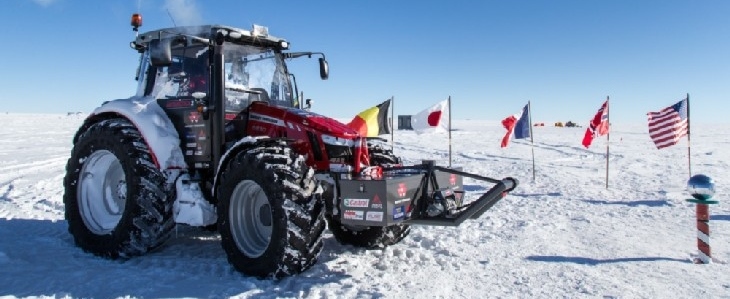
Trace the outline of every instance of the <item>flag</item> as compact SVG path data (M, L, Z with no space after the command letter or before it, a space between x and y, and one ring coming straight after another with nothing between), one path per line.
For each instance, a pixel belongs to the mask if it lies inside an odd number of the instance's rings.
M501 147L507 147L510 140L513 136L516 139L521 139L530 137L530 133L529 104L524 106L524 107L520 113L509 116L502 121L503 126L507 129L507 133L502 140Z
M587 149L591 144L596 135L601 136L605 135L609 132L608 111L608 100L606 100L591 121L585 133L582 143Z
M412 117L411 124L415 132L419 134L439 132L448 132L449 128L449 120L450 114L448 108L448 100L444 100L427 109L420 112Z
M382 103L367 109L361 112L353 118L353 119L347 126L354 129L359 132L362 137L374 137L385 134L391 134L391 128L390 123L388 120L388 115L391 102L391 98Z
M688 99L683 99L675 104L656 112L651 112L647 113L648 117L648 121L649 133L654 143L658 149L671 146L677 143L680 138L689 134L688 129Z

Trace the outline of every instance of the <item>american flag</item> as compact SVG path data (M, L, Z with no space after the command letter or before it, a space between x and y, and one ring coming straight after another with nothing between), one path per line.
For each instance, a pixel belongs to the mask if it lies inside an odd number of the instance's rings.
M675 104L661 110L662 111L648 113L648 121L649 133L657 148L660 149L674 145L678 142L679 139L687 135L689 123L688 116L688 104L687 99L683 99Z

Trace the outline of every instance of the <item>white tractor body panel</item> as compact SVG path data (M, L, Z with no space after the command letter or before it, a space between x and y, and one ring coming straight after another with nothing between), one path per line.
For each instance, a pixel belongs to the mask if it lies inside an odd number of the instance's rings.
M201 226L215 224L217 217L214 206L205 199L198 183L191 181L187 172L188 167L185 161L180 145L180 138L174 126L154 97L141 97L136 96L126 99L120 99L107 102L93 111L92 116L105 113L115 113L123 116L133 123L140 133L150 149L157 166L167 178L167 182L174 185L176 197L173 208L174 212L175 222L187 224L193 226Z

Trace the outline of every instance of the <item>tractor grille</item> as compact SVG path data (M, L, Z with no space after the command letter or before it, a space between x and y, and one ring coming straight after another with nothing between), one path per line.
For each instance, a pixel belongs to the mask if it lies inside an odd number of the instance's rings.
M354 151L352 147L341 145L336 145L326 144L325 147L330 162L335 163L352 165L354 162Z

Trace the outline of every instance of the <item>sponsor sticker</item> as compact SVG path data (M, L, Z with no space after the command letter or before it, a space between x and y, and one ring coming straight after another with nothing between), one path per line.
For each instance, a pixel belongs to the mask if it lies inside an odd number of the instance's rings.
M376 193L374 196L370 207L374 209L383 209L383 206L379 196Z
M185 137L186 135L186 139L195 139L196 135L190 130L186 130Z
M402 199L396 200L395 199L394 204L397 205L408 202L411 200L408 198L404 198L406 199Z
M367 208L369 203L369 199L361 199L349 198L345 198L344 201L344 206L346 207L361 208Z
M165 107L169 109L184 108L192 107L194 103L190 100L171 100L166 102Z
M401 198L406 196L407 189L405 183L400 183L398 184L397 193L398 197L402 197Z
M366 214L366 220L369 221L376 221L378 222L383 221L383 212L368 211Z
M200 113L196 112L197 111L193 111L189 113L188 118L189 122L192 123L197 123L200 121L201 117Z
M405 217L405 207L403 206L398 206L400 207L395 207L393 210L393 220L397 220L402 219Z
M349 210L345 210L343 214L343 218L345 219L354 220L363 220L364 212L364 211Z

